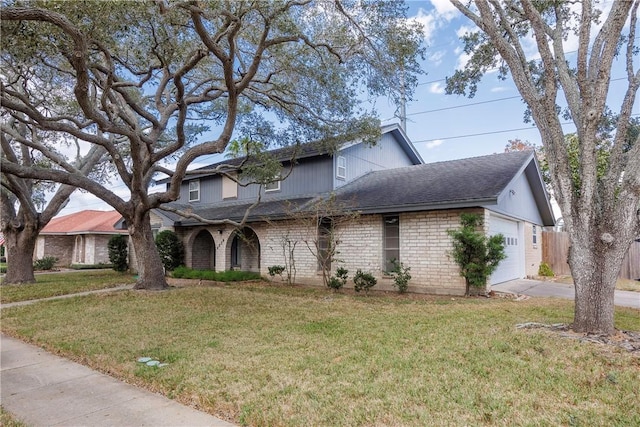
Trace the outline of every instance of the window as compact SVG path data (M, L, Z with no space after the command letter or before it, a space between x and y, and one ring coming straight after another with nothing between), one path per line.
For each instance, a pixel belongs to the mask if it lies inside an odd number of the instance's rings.
M273 181L269 182L265 184L265 191L268 192L275 191L279 191L280 189L281 178L279 174L273 177Z
M536 245L537 243L537 226L535 225L533 225L532 234L532 241L533 245Z
M241 246L240 237L237 233L233 239L231 249L231 266L236 268L241 266Z
M189 200L190 202L195 201L199 201L200 199L200 184L199 180L191 180L193 181L189 181Z
M233 198L237 198L238 186L237 182L233 179L238 177L234 174L233 178L229 176L223 175L222 180L222 198L225 199Z
M384 271L388 272L394 269L394 261L399 261L399 249L400 245L399 230L399 216L395 215L396 216L388 216L384 217L384 238L383 242L384 262Z
M340 179L346 179L346 158L343 156L338 156L337 158L337 162L336 177Z
M317 255L318 261L317 270L322 271L324 266L326 271L330 271L331 267L332 249L333 222L331 218L321 218L318 223L318 242Z

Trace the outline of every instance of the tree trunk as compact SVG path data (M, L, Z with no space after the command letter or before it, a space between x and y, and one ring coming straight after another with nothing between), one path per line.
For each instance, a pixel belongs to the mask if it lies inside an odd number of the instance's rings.
M135 289L158 290L168 289L168 285L165 277L163 265L155 244L150 222L149 209L142 212L136 210L135 215L131 220L128 228L136 256L139 279L136 282Z
M569 258L569 262L575 285L575 310L573 327L574 331L579 332L609 335L615 333L614 318L614 293L617 280L626 251L619 239L607 243L602 240L599 233L595 236L586 236L584 231L579 231L571 234L571 244Z
M8 227L4 231L7 261L7 272L2 283L9 284L35 283L35 279L33 267L33 257L39 230L28 224L23 228L17 229L13 227Z

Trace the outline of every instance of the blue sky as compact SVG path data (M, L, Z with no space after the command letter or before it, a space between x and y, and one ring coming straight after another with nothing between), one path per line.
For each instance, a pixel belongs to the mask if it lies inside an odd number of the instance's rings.
M474 98L444 94L445 78L452 75L466 60L459 37L468 30L473 29L473 24L453 7L448 0L408 0L409 17L423 23L426 58L423 63L424 75L420 76L419 84L412 100L407 105L407 133L426 163L504 152L508 140L521 139L540 145L540 136L533 124L524 122L525 107L517 90L510 80L499 80L496 73L487 74L482 81ZM62 215L85 209L110 210L109 206L89 194L76 191L67 207L62 211ZM398 122L396 107L389 104L386 99L378 99L375 104L383 124ZM610 105L615 108L621 104L615 99L626 88L624 79L611 82L612 93ZM625 76L621 61L613 68L612 79ZM122 184L114 183L114 190L126 190ZM564 127L567 133L575 130L571 124ZM640 110L637 102L633 112L637 115ZM204 163L215 161L210 156ZM569 42L567 51L575 47Z

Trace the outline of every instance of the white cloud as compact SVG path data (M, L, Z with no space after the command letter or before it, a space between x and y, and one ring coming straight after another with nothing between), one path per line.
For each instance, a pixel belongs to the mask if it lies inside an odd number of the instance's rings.
M444 142L444 140L434 140L432 141L425 144L425 145L427 149L431 149L439 146L443 144Z
M504 86L498 86L496 87L492 87L489 92L496 93L502 92L509 91L509 88Z
M447 54L447 50L441 50L428 54L427 58L431 66L436 66L440 65Z
M434 82L436 83L432 83L429 87L429 92L433 94L444 94L445 92L445 88L443 83L441 82Z
M416 16L408 18L421 24L423 28L424 39L426 43L430 43L437 29L437 25L435 17L431 14L426 12L424 9L420 8Z
M439 17L448 21L452 20L455 17L459 14L459 12L456 7L452 4L450 0L431 0L431 3L437 13Z
M456 36L461 37L468 33L478 32L478 27L474 25L461 25L456 31Z

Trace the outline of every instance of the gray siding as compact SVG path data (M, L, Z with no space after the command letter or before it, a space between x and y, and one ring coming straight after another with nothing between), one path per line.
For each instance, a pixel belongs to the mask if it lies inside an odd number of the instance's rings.
M222 181L220 176L214 176L212 177L204 177L199 179L200 183L200 200L193 203L209 203L221 201L222 193ZM181 185L179 202L184 203L189 203L189 180L184 180Z
M302 195L315 194L332 190L332 176L333 166L332 157L324 156L320 158L303 159L296 164L288 178L280 182L280 190L276 191L263 193L264 198L268 199L270 196L277 197L291 197ZM253 200L257 197L258 185L250 185L250 186L238 188L238 200ZM289 170L286 166L282 171L283 175L287 173Z
M543 223L531 186L526 175L522 173L510 183L502 193L498 199L498 206L489 209L501 213L539 225Z
M373 147L360 144L353 145L342 150L334 157L333 173L332 175L334 188L338 188L347 183L369 172L374 171L413 165L414 163L401 147L395 138L390 132L382 135L380 141ZM336 172L338 155L346 157L346 179L339 179Z

